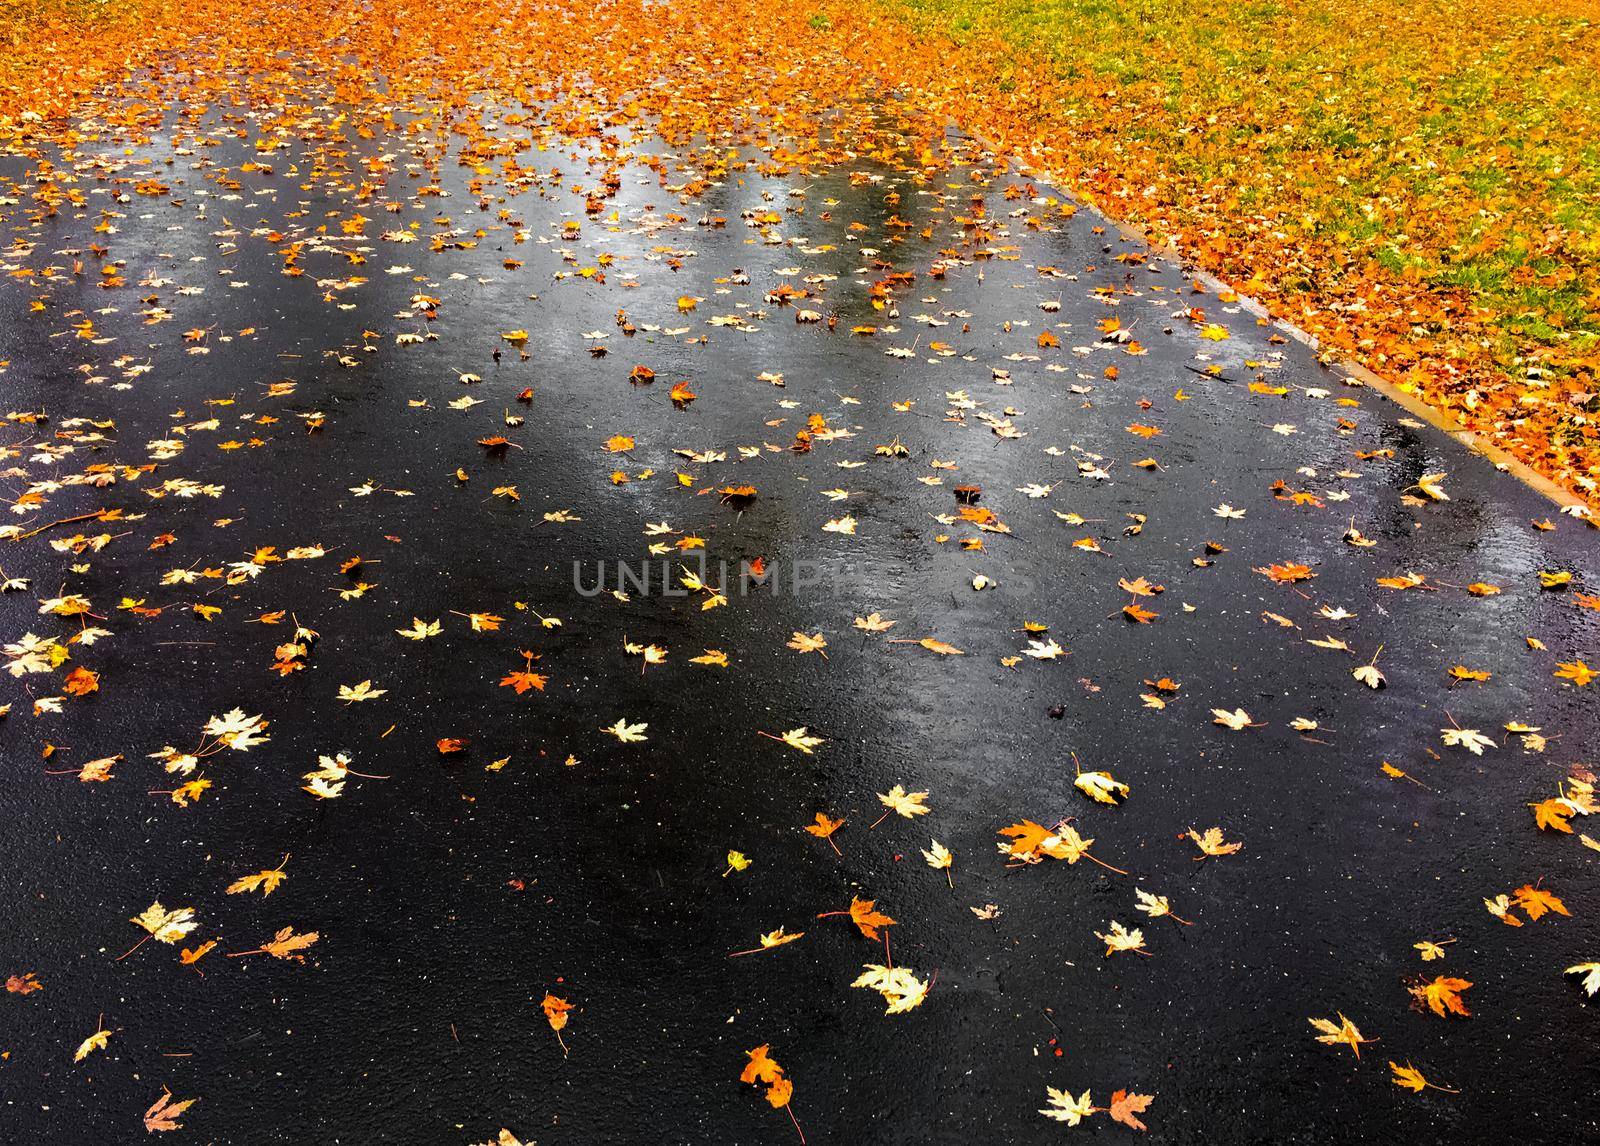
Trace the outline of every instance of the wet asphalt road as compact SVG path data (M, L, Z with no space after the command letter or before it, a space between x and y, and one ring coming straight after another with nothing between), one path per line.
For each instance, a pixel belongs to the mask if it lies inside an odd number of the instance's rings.
M227 198L192 168L186 201L120 204L115 243L133 287L55 286L49 317L28 314L26 289L0 293L0 349L9 409L49 411L50 424L8 426L6 445L43 442L63 418L115 419L114 444L53 466L20 451L11 486L108 460L140 465L175 426L219 418L143 484L179 476L226 487L219 497L150 499L133 484L59 491L30 523L110 505L149 515L98 555L59 555L39 540L0 543L4 572L34 584L0 599L0 638L78 628L37 608L60 587L89 596L114 635L76 657L103 675L101 692L36 718L39 678L4 680L0 974L37 971L44 991L0 999L0 1140L138 1142L138 1116L164 1087L199 1100L172 1141L232 1143L481 1143L504 1126L537 1143L783 1143L794 1129L737 1078L747 1049L768 1042L796 1085L794 1109L811 1143L973 1143L1132 1136L1104 1120L1070 1131L1037 1115L1047 1086L1149 1092L1152 1143L1596 1141L1596 1010L1561 968L1600 955L1599 853L1534 827L1528 809L1599 745L1593 694L1552 679L1553 662L1600 654L1600 616L1538 586L1538 570L1571 570L1581 592L1600 584L1594 533L1374 394L1352 388L1162 261L1116 261L1142 248L1008 187L1026 181L977 162L925 187L867 160L803 179L739 172L686 206L633 166L597 225L565 180L481 213L453 166L436 198L328 247L369 247L365 267L313 250L305 277L285 278L277 248L351 206L320 184L257 176ZM780 585L705 612L693 597L580 593L614 562L648 560L647 523L703 537L713 566L763 557ZM146 793L172 785L148 754L193 743L206 717L238 707L271 719L269 743L207 762L214 788L190 809ZM893 958L937 979L920 1009L896 1018L848 982L882 951L822 913L855 893L893 914ZM1006 869L994 833L1014 820L1068 817L1127 878L1085 864ZM140 935L126 920L155 899L193 907L221 948L191 970L158 943L114 962ZM275 564L242 585L161 586L162 574L315 543L330 556ZM1486 914L1481 899L1541 878L1574 912L1513 930ZM441 212L485 232L470 251L384 243L375 232ZM1469 977L1472 1018L1446 1021L1413 1009L1405 985L1425 972ZM952 486L972 483L1010 531L963 552ZM286 631L251 620L281 608L322 634L301 673L269 672ZM289 923L322 935L306 962L227 958ZM299 787L320 752L379 776L320 803ZM33 230L40 253L88 246L101 199ZM1315 1043L1306 1018L1342 1012L1379 1040L1361 1057ZM1131 785L1125 805L1103 809L1074 791L1071 754ZM817 274L832 331L762 296ZM867 828L891 784L929 792L932 815ZM1152 957L1104 956L1095 930L1142 921ZM1119 577L1164 584L1150 625L1127 623ZM266 900L221 889L288 854L288 883ZM495 685L525 648L551 681L525 699ZM1026 620L1045 624L1070 656L1015 664ZM1216 824L1244 850L1199 864L1182 833ZM1413 1096L1388 1081L1390 1056L1463 1093ZM547 990L574 1002L565 1060L537 1005ZM103 785L45 773L119 752L126 757ZM1134 886L1168 895L1190 928L1135 913ZM1452 719L1498 741L1481 759L1439 742ZM805 725L827 742L808 758L756 735ZM838 855L800 830L818 812L847 817ZM781 923L805 939L756 958L726 959ZM855 436L786 449L812 412ZM918 275L874 310L875 259ZM830 584L792 592L798 562L842 562ZM932 836L955 852L954 890L920 859ZM1251 570L1290 560L1316 571L1297 591ZM1389 688L1372 692L1349 676L1380 645ZM1410 569L1452 589L1394 592L1374 580ZM649 724L648 742L623 745L597 731L621 717ZM338 563L357 554L372 591L347 602ZM1408 504L1420 476L1443 471L1450 502ZM1265 726L1235 733L1211 723L1209 709L1242 707ZM114 1034L106 1051L70 1061L100 1013ZM962 236L975 191L996 228L986 242ZM394 635L414 618L444 618L444 635L415 644ZM884 639L927 635L966 651L948 659ZM617 256L605 283L552 275L594 265L600 250ZM826 634L828 659L784 647L794 630ZM176 320L142 325L141 289L158 292ZM388 695L344 706L336 687L367 679ZM506 616L500 632L474 634L453 610ZM1545 752L1524 751L1506 721L1544 728ZM1182 685L1161 711L1139 699L1162 676ZM60 333L102 307L99 344ZM1022 439L1002 440L977 417L1007 410ZM1176 313L1192 305L1230 334L1218 342ZM623 638L670 649L643 673ZM1099 340L1114 315L1148 353ZM1412 944L1454 938L1443 963L1422 964ZM114 608L127 595L170 610L147 620ZM742 509L709 492L730 483L759 489ZM1493 672L1488 683L1450 686L1454 664ZM1271 496L1278 480L1323 502L1299 507ZM898 622L882 636L851 627L873 610ZM707 647L728 652L727 670L687 664ZM1347 639L1360 658L1305 644L1328 634ZM232 140L202 152L222 165L246 155ZM519 448L488 455L476 440L501 432ZM699 397L677 410L667 389L682 378ZM772 243L740 216L772 210ZM208 624L183 608L197 599L225 610ZM637 438L626 457L599 448L615 433ZM440 299L431 321L411 307L418 290ZM1475 600L1458 587L1480 580L1505 592ZM526 362L500 332L528 330ZM729 848L754 862L723 879ZM848 511L854 537L820 528ZM203 356L178 334L206 327ZM1375 547L1340 540L1351 521Z

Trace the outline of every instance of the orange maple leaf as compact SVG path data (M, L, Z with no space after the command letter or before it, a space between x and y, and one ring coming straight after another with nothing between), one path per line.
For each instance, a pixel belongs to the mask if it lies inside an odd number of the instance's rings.
M99 690L99 675L82 666L77 666L64 678L62 686L65 691L72 695L82 697Z
M815 814L815 822L804 827L805 831L827 842L838 855L842 856L839 847L832 837L845 823L844 819L833 819L820 812Z
M1053 835L1052 831L1033 821L1025 819L1008 827L999 830L999 835L1012 837L1013 841L1008 847L1010 854L1021 859L1032 859L1038 857L1045 842Z
M746 1052L749 1061L740 1075L741 1082L767 1086L766 1100L775 1109L788 1108L793 1094L793 1084L784 1074L782 1067L768 1055L769 1046L765 1044ZM793 1112L791 1108L788 1111L803 1144L806 1139Z
M1255 567L1254 571L1264 574L1276 582L1283 583L1291 583L1317 576L1307 565L1295 563L1275 563L1265 567Z
M228 954L229 958L265 953L279 959L304 962L303 951L316 943L321 935L315 931L297 934L292 925L281 928L272 939L256 949L242 952Z
M1570 917L1570 912L1560 898L1550 892L1534 886L1526 884L1512 892L1512 897L1528 916L1530 920L1537 920L1547 913L1551 912Z
M172 1103L172 1091L164 1090L163 1095L144 1113L143 1120L147 1132L164 1132L180 1129L182 1125L175 1120L194 1103L197 1099L189 1099Z
M816 918L825 918L847 914L867 939L877 941L880 937L878 928L894 925L896 921L883 913L875 910L875 900L866 900L853 896L849 909L845 911L836 911L820 913Z
M770 1085L765 1098L774 1109L781 1108L788 1105L793 1095L793 1084L788 1078L779 1078Z
M500 686L513 688L518 695L523 695L531 689L543 691L547 683L547 677L530 671L519 670L510 672L499 682Z
M740 1081L746 1083L774 1083L782 1077L783 1069L777 1062L769 1057L770 1044L765 1044L746 1052L749 1061L740 1075Z
M1153 1096L1134 1093L1119 1089L1113 1093L1109 1105L1106 1109L1112 1119L1136 1130L1147 1130L1148 1128L1136 1115L1145 1111L1153 1100Z
M1586 687L1596 678L1597 673L1580 658L1570 662L1558 662L1558 669L1553 674L1556 678L1569 680L1579 687Z
M568 1022L568 1014L574 1007L567 1001L548 993L540 1004L552 1029L558 1032L565 1028Z
M1572 807L1564 798L1550 798L1543 801L1529 805L1534 811L1537 828L1545 830L1553 830L1569 834L1573 831L1568 822L1574 813Z
M568 1014L573 1008L572 1004L547 992L541 1004L550 1026L562 1047L564 1058L568 1056L569 1052L561 1033L568 1023Z
M1473 986L1472 982L1457 977L1440 976L1428 982L1419 984L1411 988L1411 993L1419 1004L1424 1004L1436 1014L1442 1017L1451 1013L1464 1017L1471 1015L1460 994Z

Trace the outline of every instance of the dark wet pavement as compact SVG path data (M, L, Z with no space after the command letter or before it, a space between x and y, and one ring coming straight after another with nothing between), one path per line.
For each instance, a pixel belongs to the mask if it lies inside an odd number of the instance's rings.
M0 599L0 639L75 632L81 620L39 614L39 599L81 592L112 634L72 657L102 675L100 692L35 716L34 698L60 694L60 673L5 676L1 975L36 971L44 991L0 999L0 1137L9 1142L143 1140L137 1118L164 1087L198 1101L173 1139L223 1143L470 1143L508 1126L526 1143L781 1143L795 1131L738 1078L748 1048L767 1043L796 1084L793 1108L811 1143L1035 1142L1132 1132L1105 1121L1072 1132L1038 1115L1047 1087L1147 1092L1151 1142L1575 1142L1595 1139L1595 1007L1562 968L1600 956L1599 854L1530 815L1599 744L1593 691L1552 677L1558 662L1600 659L1595 533L1374 393L1354 388L1083 210L1073 217L977 157L925 185L874 160L803 178L736 169L687 204L636 163L597 217L585 216L583 163L540 155L567 174L480 212L461 169L444 166L439 197L363 206L365 238L339 233L355 206L311 174L237 175L246 148L232 139L176 157L187 191L114 203L102 184L6 255L7 268L68 264L109 208L128 287L51 282L49 314L27 314L38 278L0 293L7 407L50 416L4 429L12 494L101 462L161 464L139 480L48 489L45 504L4 518L25 528L110 505L132 520L68 525L0 547L4 573L32 584ZM656 592L587 596L574 585L695 535L729 604ZM893 915L892 958L934 981L922 1007L897 1017L849 982L884 952L836 918L855 894ZM153 752L192 748L206 719L237 707L270 720L268 743L204 761L212 789L183 809ZM1087 864L1007 868L996 831L1066 817L1127 877ZM142 934L127 920L153 901L191 907L218 949L190 969L158 942L115 962ZM1481 901L1541 879L1573 912L1510 928ZM316 544L327 556L267 564L240 583L161 584L163 575ZM1469 1020L1419 1013L1406 986L1439 973L1471 979ZM115 422L104 444L52 462L36 448L73 417ZM304 963L233 957L289 925L321 934ZM1361 1056L1315 1043L1306 1019L1343 1012L1376 1040ZM335 751L372 775L319 802L300 778ZM1073 756L1131 786L1122 807L1099 807L1074 789ZM1106 955L1095 934L1114 919L1143 928L1150 956ZM957 521L956 485L977 485L1007 534ZM894 784L929 793L930 815L873 823ZM321 634L299 673L270 671L296 620ZM288 881L267 899L222 889L288 854ZM1126 621L1120 578L1163 585L1149 625ZM1244 850L1201 863L1183 833L1216 825ZM1391 1057L1462 1093L1411 1095L1390 1083ZM538 1005L548 991L573 1002L565 1059ZM760 556L783 591L737 592L740 564ZM60 554L47 546L78 531L117 535L101 553ZM1135 911L1135 887L1168 896L1188 927ZM1453 721L1497 741L1479 757L1440 742ZM801 830L819 812L848 819L835 852ZM520 698L497 682L525 660L549 685ZM217 497L146 496L170 477L224 487ZM1025 622L1043 624L1069 655L1031 660ZM762 736L802 726L826 740L808 757ZM122 753L106 783L46 774ZM920 857L932 837L954 852L953 888ZM813 413L849 435L789 448ZM71 1062L100 1013L113 1034L105 1051ZM1287 561L1317 574L1291 587L1252 570ZM729 961L780 924L803 940ZM916 277L873 308L870 284L902 270ZM1444 588L1396 591L1375 582L1410 570ZM826 659L785 647L796 630L827 637ZM337 688L370 679L386 696L344 705ZM1350 677L1381 646L1382 692ZM837 561L825 584L795 590L793 572ZM1419 478L1442 471L1447 503L1416 498ZM649 727L637 745L601 733L620 718ZM1209 715L1242 707L1259 726L1235 733ZM192 167L200 156L235 170L232 190ZM1181 685L1158 711L1140 699L1164 676ZM965 651L952 657L888 640L926 636ZM401 639L412 618L443 621L440 637ZM1538 753L1503 727L1517 720L1544 730ZM821 294L789 305L765 297L783 283ZM281 248L299 241L304 276L285 277ZM669 650L644 670L623 639ZM1147 353L1101 337L1114 316ZM1569 588L1541 590L1539 570L1572 571ZM467 613L503 616L498 632L472 633ZM873 611L896 623L879 635L852 626ZM1451 941L1441 962L1419 960L1422 940ZM144 325L146 292L175 317ZM688 663L709 648L727 652L728 668ZM677 409L668 390L686 378L697 398ZM963 227L981 198L989 234ZM1493 675L1452 686L1455 664ZM526 362L501 332L527 330ZM724 878L730 848L753 864ZM435 232L473 247L429 250ZM1306 644L1333 635L1356 655Z

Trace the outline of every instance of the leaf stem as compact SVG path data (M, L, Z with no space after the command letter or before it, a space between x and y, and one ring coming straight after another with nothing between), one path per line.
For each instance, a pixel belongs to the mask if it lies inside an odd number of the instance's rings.
M119 962L129 957L149 940L152 936L147 934L142 938L131 948L122 955L113 961Z

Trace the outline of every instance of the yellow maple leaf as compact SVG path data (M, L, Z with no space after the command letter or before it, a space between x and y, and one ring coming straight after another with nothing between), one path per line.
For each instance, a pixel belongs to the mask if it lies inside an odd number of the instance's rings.
M338 690L338 698L348 704L373 699L385 694L387 689L373 689L371 679L364 680L353 686L341 685Z
M1128 785L1116 780L1109 772L1101 771L1079 772L1075 779L1074 786L1095 801L1107 805L1115 805L1130 793Z
M1421 1071L1412 1066L1409 1060L1403 1067L1390 1059L1389 1065L1393 1073L1392 1081L1398 1086L1419 1093L1426 1089L1433 1089L1452 1094L1459 1093L1459 1091L1435 1085L1427 1080Z
M1363 1037L1356 1025L1342 1014L1338 1013L1338 1023L1325 1019L1309 1019L1310 1024L1321 1033L1315 1039L1320 1043L1331 1045L1349 1045L1359 1060L1361 1043L1374 1041Z
M619 718L614 725L599 729L616 737L622 743L635 743L642 742L648 739L644 732L648 727L648 723L629 724L625 718Z
M286 879L286 873L281 865L277 868L264 870L237 879L226 888L226 894L240 894L261 890L263 899L273 893ZM286 855L284 862L288 859Z
M1586 687L1595 679L1597 674L1595 670L1590 668L1582 659L1576 659L1572 662L1558 662L1558 668L1553 674L1556 678L1569 680L1578 687Z
M1239 842L1225 842L1221 827L1208 828L1202 835L1191 828L1187 834L1203 854L1200 858L1225 856L1238 852L1244 846Z
M82 1062L92 1051L105 1049L112 1032L104 1029L99 1029L82 1041L76 1050L73 1057L74 1062Z
M908 793L902 785L895 785L886 793L878 793L878 800L891 811L909 819L916 816L927 814L932 810L925 805L929 793L924 791Z
M158 941L167 944L175 943L198 926L192 908L166 909L157 901L130 921L142 928Z

